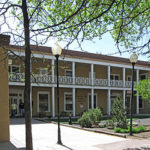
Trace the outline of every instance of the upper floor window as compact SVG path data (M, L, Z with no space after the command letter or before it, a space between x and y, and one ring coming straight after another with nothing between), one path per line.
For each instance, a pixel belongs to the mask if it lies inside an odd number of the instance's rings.
M140 74L140 80L143 80L147 78L147 75L145 74Z
M40 68L40 74L45 75L49 74L48 73L48 68Z
M9 73L19 73L20 71L20 67L16 65L10 65L9 68Z
M132 76L127 76L127 81L131 81L132 80Z
M111 74L110 76L110 80L119 80L119 75L117 74Z
M68 77L72 77L72 70L66 70L66 76Z

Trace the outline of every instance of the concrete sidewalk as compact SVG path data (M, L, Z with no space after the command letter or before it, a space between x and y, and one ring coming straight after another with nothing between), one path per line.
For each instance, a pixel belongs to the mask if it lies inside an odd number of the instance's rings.
M57 145L57 125L49 123L45 123L38 121L33 120L32 122L32 126L33 140L34 150L132 150L141 150L150 150L150 140L141 140L127 139L109 135L80 130L81 129L75 129L67 127L61 126L61 135L62 141L64 145ZM23 120L17 120L13 119L15 120L11 120L12 125L10 125L10 142L12 143L0 143L0 150L24 150L25 148L25 127L23 123ZM20 121L23 124L19 124Z

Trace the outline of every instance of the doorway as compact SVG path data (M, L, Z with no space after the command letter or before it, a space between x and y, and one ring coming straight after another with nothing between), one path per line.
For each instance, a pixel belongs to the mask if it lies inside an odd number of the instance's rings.
M130 106L131 96L126 96L125 105L125 107L127 114L130 114Z
M21 101L24 103L23 95L23 91L12 91L14 92L10 91L9 96L9 113L11 117L12 115L12 105L15 105L16 106L15 117L16 117L20 116L19 105Z

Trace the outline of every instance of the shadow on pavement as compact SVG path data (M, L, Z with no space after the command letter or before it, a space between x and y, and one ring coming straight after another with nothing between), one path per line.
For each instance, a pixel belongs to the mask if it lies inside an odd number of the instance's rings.
M125 150L150 150L150 148L146 147L142 147L140 148L132 148L122 149Z
M69 150L73 150L73 149L63 144L61 145Z
M23 118L10 118L10 125L21 125L25 124L25 119ZM37 119L32 119L32 124L46 124L46 122L41 121Z
M14 146L11 142L0 142L0 150L26 150L26 148L22 147L24 148L18 148Z

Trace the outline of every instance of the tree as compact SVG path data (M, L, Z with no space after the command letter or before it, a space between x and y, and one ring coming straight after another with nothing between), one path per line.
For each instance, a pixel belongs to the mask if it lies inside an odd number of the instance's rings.
M85 40L91 40L97 36L100 40L104 34L108 32L110 33L115 41L120 52L120 45L124 45L129 50L133 51L137 50L138 52L145 53L149 53L149 46L150 40L146 38L145 43L138 45L140 40L141 42L145 36L149 37L150 19L149 15L150 13L150 3L148 3L148 0L135 0L137 1L129 0L60 0L27 0L1 0L0 5L0 26L1 30L4 33L12 35L12 43L19 45L24 45L25 51L25 89L24 93L25 105L26 135L26 150L32 150L31 118L30 113L30 70L31 52L30 43L38 45L42 45L44 44L53 37L56 37L60 40L67 40L67 47L76 40L81 48L81 43ZM14 22L12 23L12 18L13 16Z
M147 101L150 102L150 79L146 79L144 80L140 80L139 83L136 84L136 90L139 94L138 95L142 97L142 99Z
M115 124L116 122L116 127L119 127L125 129L127 128L127 123L128 125L126 113L125 109L123 105L123 100L119 97L117 97L114 101L112 107L112 119Z

